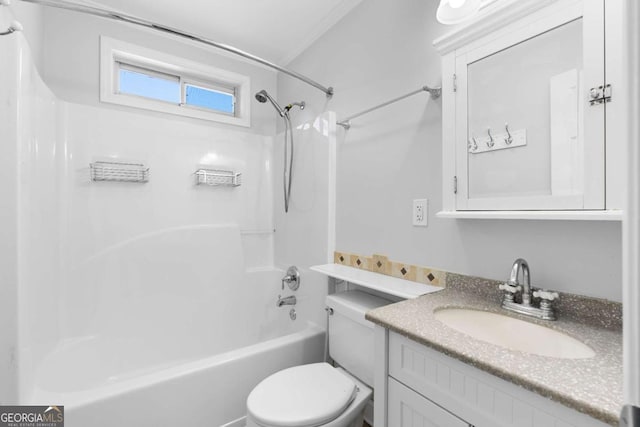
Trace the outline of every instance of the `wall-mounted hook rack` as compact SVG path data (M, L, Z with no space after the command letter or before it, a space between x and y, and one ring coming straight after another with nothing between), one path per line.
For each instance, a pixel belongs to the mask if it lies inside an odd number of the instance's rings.
M505 130L507 134L507 136L504 140L505 144L507 145L511 145L513 141L513 138L509 130L508 123L505 123Z
M526 129L521 129L513 131L509 129L509 125L505 123L505 133L493 134L490 128L487 129L487 136L480 138L470 137L468 145L468 152L472 154L478 154L493 151L513 148L527 145Z
M475 137L473 136L472 136L469 141L468 146L470 152L475 152L478 148L478 143Z
M495 144L494 138L493 137L491 133L491 129L489 128L487 128L488 139L486 142L487 147L489 148L493 148Z

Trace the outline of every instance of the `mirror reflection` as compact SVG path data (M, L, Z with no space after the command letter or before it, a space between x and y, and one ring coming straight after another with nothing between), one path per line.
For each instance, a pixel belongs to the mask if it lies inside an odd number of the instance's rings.
M584 183L583 105L585 105L582 75L583 19L578 19L477 61L468 65L468 185L470 198L518 197L548 195L557 196L583 194Z

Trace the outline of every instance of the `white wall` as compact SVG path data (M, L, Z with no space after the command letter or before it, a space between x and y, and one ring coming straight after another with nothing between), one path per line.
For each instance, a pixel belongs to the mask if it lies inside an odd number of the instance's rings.
M64 150L67 159L65 167L66 231L70 239L70 260L77 260L138 235L164 229L186 225L223 223L236 223L243 230L264 230L273 228L273 216L256 213L271 210L272 201L269 163L271 159L271 137L252 134L209 125L205 122L195 123L160 118L142 111L120 111L73 104L67 106L67 131ZM112 158L143 162L151 170L148 184L90 183L89 178L89 162ZM236 188L195 186L194 173L199 165L211 168L225 168L243 173L243 184Z
M379 253L388 255L392 259L501 280L507 278L512 263L518 256L529 260L534 285L615 300L621 300L621 226L615 223L550 221L453 220L436 218L435 213L441 209L442 189L441 166L441 101L428 101L426 94L416 96L356 120L348 132L338 131L337 218L336 249L366 254ZM449 29L435 22L436 0L408 0L397 2L370 0L360 5L289 65L323 84L334 86L336 94L330 101L317 90L284 76L279 77L279 100L305 99L312 108L334 110L340 118L413 90L423 85L439 85L441 81L440 58L430 43ZM411 227L412 198L429 198L429 228Z
M112 109L133 111L129 108L99 103L99 66L100 36L102 35L164 52L215 67L229 70L251 77L251 93L263 89L275 93L276 75L274 71L212 48L205 48L200 44L151 30L87 15L51 8L44 8L44 35L45 39L44 62L44 79L58 97L66 101ZM272 111L257 103L252 95L252 127L247 131L265 135L273 135L275 131L275 118ZM171 117L160 113L150 113L162 118ZM181 119L191 123L199 121L192 119ZM228 125L229 129L239 129L234 126Z
M59 338L58 322L60 273L60 215L61 211L59 162L61 119L60 104L41 79L29 55L29 49L25 48L22 53L21 82L21 92L18 96L18 101L22 106L18 124L19 130L18 146L19 152L19 219L18 238L19 272L18 291L19 351L18 355L20 382L20 397L28 392L24 385L31 382L36 365L46 352L55 346Z
M44 80L59 98L77 105L71 108L71 130L86 139L73 144L73 150L81 150L83 163L104 156L125 156L129 153L140 160L157 158L165 161L160 167L173 167L180 161L188 159L192 163L181 165L193 172L197 161L225 166L228 162L242 169L248 186L262 185L260 192L248 195L243 187L232 194L244 194L241 198L223 192L225 200L235 205L232 209L217 208L207 220L213 222L232 216L246 232L243 238L243 246L247 256L249 267L262 267L272 265L273 229L272 215L261 215L254 221L254 210L266 203L270 204L270 139L262 137L274 135L276 127L276 116L271 108L259 103L251 96L251 128L245 128L103 103L99 101L99 68L100 36L106 36L248 76L251 80L251 93L264 89L276 93L276 75L274 71L224 52L169 35L126 24L54 8L39 7L43 14L44 56ZM126 234L131 225L112 217L114 234L104 233L111 239ZM182 201L191 213L190 222L197 216L193 212L212 212L190 204L191 199ZM254 154L260 156L261 165L249 159ZM181 222L178 218L167 216L166 221ZM99 246L101 242L89 240L85 243ZM147 222L139 232L153 226ZM215 204L217 195L207 202ZM183 211L183 221L190 215ZM174 189L177 183L167 183Z
M0 311L2 315L0 331L0 403L16 404L23 389L21 380L33 377L35 361L47 350L53 347L58 338L57 328L59 269L59 191L56 156L58 130L57 121L58 104L41 80L23 34L19 33L0 38L0 49L6 62L0 71L1 139L3 143L0 150L2 176L0 190L2 201L0 223L1 246Z
M18 86L18 61L10 61L17 57L19 51L14 37L0 37L0 50L4 58L8 58L7 64L0 69L0 115L2 122L0 129L0 138L3 142L0 146L0 234L0 392L0 404L8 404L16 402L17 386L17 377L18 311L17 307L18 255L16 250L18 243L18 143L18 120L19 112L17 100ZM0 17L0 23L6 25L9 20L7 15L3 13Z
M255 102L251 129L99 103L99 35L106 35L251 76L253 89L265 88L275 94L276 77L272 71L162 36L94 18L46 9L40 29L43 43L38 45L39 36L25 33L31 44L44 51L45 83L51 86L56 96L40 81L25 44L21 62L2 45L4 64L0 86L2 118L0 130L3 141L9 141L2 150L3 177L0 189L3 219L0 225L2 264L0 294L0 335L4 338L0 350L0 402L29 401L37 364L61 340L80 336L96 317L95 301L108 303L111 286L105 271L133 280L145 278L157 285L154 274L171 265L149 249L135 253L149 263L129 269L124 262L110 265L110 261L127 255L117 249L148 235L173 230L183 231L181 241L188 249L211 256L211 251L196 249L187 232L202 226L229 224L240 231L244 254L234 250L236 263L248 270L273 266L273 212L272 155L276 116L273 110ZM151 180L145 184L115 183L92 183L89 178L90 161L112 159L142 162L151 168ZM236 188L195 187L193 173L199 165L230 169L243 173L243 185ZM185 251L181 254L194 274L211 279L217 262L238 273L223 257L205 264ZM198 285L185 276L186 284L175 283L184 294ZM202 234L200 238L225 250L225 242ZM165 251L180 250L171 240L161 239ZM10 20L8 9L0 8L0 24ZM34 23L41 9L30 9ZM22 34L2 38L0 42L10 42ZM132 289L125 286L124 300ZM236 281L226 280L227 285L237 285ZM111 257L95 256L109 252Z
M15 18L23 25L24 29L23 33L30 47L32 57L37 69L38 69L42 75L44 56L44 11L40 6L20 1L14 1L10 8Z
M288 213L284 212L283 188L282 184L284 156L284 145L283 132L276 136L274 143L274 160L273 165L275 234L274 257L276 265L285 270L292 265L298 266L301 276L301 284L299 289L293 292L286 288L281 292L283 296L296 295L299 321L311 321L324 329L325 323L324 299L327 293L326 277L308 269L314 265L325 264L331 261L334 248L335 224L335 153L336 146L335 114L331 112L320 114L311 108L300 112L296 107L291 113L294 125L294 164L292 172L293 179ZM289 310L288 306L280 310Z
M82 318L85 324L92 314L86 312L89 302L108 290L99 279L87 285L93 274L103 276L109 266L97 265L92 273L86 266L96 264L93 259L105 253L121 256L119 247L157 233L183 229L184 237L193 227L235 224L242 233L243 254L238 254L240 264L248 270L273 266L273 199L271 175L272 137L276 116L272 110L252 100L252 125L247 128L99 103L99 37L103 35L250 76L252 92L263 88L275 92L275 72L162 34L89 16L53 9L45 9L45 80L56 94L66 101L60 167L62 191L61 254L63 284L60 289L62 311L61 333L65 338L78 335L77 319ZM111 159L141 162L150 168L150 180L147 184L91 183L89 179L89 164L94 161ZM234 170L243 174L243 184L236 188L216 188L194 185L194 172L201 164L213 168ZM140 283L154 275L141 264L137 271L120 272L134 275ZM193 269L213 272L214 265L192 265ZM151 265L159 259L150 252Z

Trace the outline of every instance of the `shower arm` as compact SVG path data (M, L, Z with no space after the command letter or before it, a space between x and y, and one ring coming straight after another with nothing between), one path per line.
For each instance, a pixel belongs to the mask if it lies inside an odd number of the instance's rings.
M342 120L337 122L337 125L342 126L346 130L350 129L351 125L350 121L361 116L394 103L422 92L429 92L431 99L436 99L440 96L442 91L441 88L432 88L428 86L424 86L419 89L385 102L352 115Z
M307 77L296 72L282 67L276 64L254 55L226 44L216 42L199 36L149 21L133 16L93 6L84 5L68 0L20 0L20 1L58 8L87 14L109 19L128 23L152 29L158 31L171 34L217 48L245 58L261 64L281 72L306 83L320 90L330 97L334 94L333 88L324 86Z

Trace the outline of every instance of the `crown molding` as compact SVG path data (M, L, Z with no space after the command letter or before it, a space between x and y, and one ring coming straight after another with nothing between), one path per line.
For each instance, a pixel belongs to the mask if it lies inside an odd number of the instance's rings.
M481 9L477 17L470 21L455 27L455 29L433 41L433 45L441 55L448 53L477 39L494 32L498 28L504 27L510 23L529 15L554 3L561 4L575 3L577 0L499 0L488 5Z

